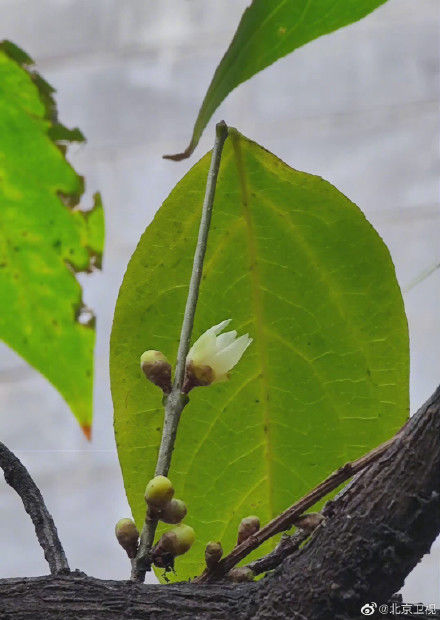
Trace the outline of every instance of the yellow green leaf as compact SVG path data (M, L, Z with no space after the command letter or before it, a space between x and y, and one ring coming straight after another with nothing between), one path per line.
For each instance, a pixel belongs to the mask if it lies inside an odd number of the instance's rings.
M84 140L79 130L69 130L57 121L52 88L36 73L31 70L32 60L11 42L0 43L0 209L1 225L0 246L0 296L3 302L0 317L0 337L46 377L58 390L69 405L85 433L89 436L92 422L93 358L95 334L91 312L84 313L81 288L75 276L77 271L88 271L100 265L103 245L103 213L100 198L96 195L94 208L84 213L77 205L83 190L83 182L65 158L65 147L72 140Z
M209 540L220 541L227 553L234 545L240 520L251 513L266 523L342 464L357 457L391 436L408 416L408 332L402 298L388 249L358 207L329 183L315 176L294 170L267 151L232 129L223 151L193 338L228 317L239 334L248 332L254 340L226 382L193 389L181 419L170 474L177 495L189 506L186 522L195 528L197 540L189 553L176 560L177 580L192 577L202 570L204 547ZM111 378L117 446L128 499L139 527L145 518L144 488L154 471L161 434L163 414L160 390L145 380L138 361L144 349L159 349L171 360L175 360L210 159L209 152L179 182L145 231L129 263L116 305L111 342Z

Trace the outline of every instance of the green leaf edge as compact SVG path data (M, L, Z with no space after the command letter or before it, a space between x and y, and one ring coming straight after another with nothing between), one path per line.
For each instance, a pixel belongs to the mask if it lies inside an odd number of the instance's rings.
M313 36L299 45L294 47L289 51L279 56L274 60L262 66L259 70L248 77L241 80L223 97L218 102L213 105L209 105L209 101L212 94L217 88L224 76L225 66L234 61L227 57L232 49L233 50L241 33L240 30L248 15L252 10L255 0L253 0L251 5L246 8L241 17L240 21L232 39L225 53L217 66L212 79L209 85L195 121L193 131L190 142L184 151L175 154L163 155L163 158L175 161L180 161L191 156L198 144L203 132L212 116L216 110L221 104L237 87L250 79L258 73L274 63L310 42L322 36L324 36L359 21L375 10L388 0L378 0L377 5L371 9L366 9L363 15L351 18L336 28L331 27L327 30L315 36Z
M83 269L79 269L70 263L66 263L66 267L75 274L85 272L89 273L96 269L101 269L104 246L105 230L105 222L101 194L97 191L93 196L93 206L87 210L82 210L79 203L85 190L84 177L76 173L73 167L66 158L68 144L85 142L85 138L79 128L70 129L59 122L57 107L53 94L55 90L38 72L33 69L34 61L27 53L10 40L0 41L0 50L11 60L27 72L31 80L37 89L40 100L44 108L44 118L50 122L47 134L52 143L62 152L66 165L70 167L77 178L79 183L79 191L66 194L59 194L59 197L66 206L82 217L87 225L92 243L84 246L89 255L89 264ZM83 303L82 288L78 286L79 293L77 302L72 305L76 321L83 311L87 311L89 318L84 325L95 332L96 317L93 311ZM82 430L87 439L91 440L91 429L92 409L90 415L90 424L79 422ZM7 342L9 346L21 355L12 342ZM44 374L30 362L26 360L33 367L44 376ZM76 417L75 411L67 403Z

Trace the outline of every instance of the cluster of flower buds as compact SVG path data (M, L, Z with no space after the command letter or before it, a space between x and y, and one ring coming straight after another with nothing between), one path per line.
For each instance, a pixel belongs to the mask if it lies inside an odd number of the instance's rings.
M164 533L152 550L152 560L155 565L167 569L172 568L176 556L186 553L192 545L195 539L194 529L182 523L187 513L187 507L183 501L173 497L174 489L170 480L166 476L157 475L146 485L145 498L148 508L148 517L170 524L176 524L174 528Z
M129 558L134 558L137 552L139 537L139 533L133 520L129 518L123 518L116 523L115 530L116 539L126 552Z
M179 499L173 498L174 493L174 489L170 480L166 476L157 475L147 485L145 493L145 500L148 506L148 513L150 517L164 522L170 524L178 524L184 519L187 513L187 509L185 503Z
M205 386L226 380L229 372L238 362L252 341L248 334L243 335L237 338L237 331L232 331L221 333L230 322L230 318L212 327L202 334L190 349L186 359L185 378L182 390L185 394L196 386ZM169 394L172 388L171 375L171 365L163 353L153 350L148 350L143 353L140 359L141 368L148 380L161 388L165 394Z

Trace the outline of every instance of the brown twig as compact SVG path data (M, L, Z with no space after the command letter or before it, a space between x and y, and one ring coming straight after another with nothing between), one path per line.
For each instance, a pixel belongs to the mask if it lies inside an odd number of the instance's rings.
M252 571L256 575L272 570L281 564L283 560L297 550L301 545L308 538L310 534L302 530L298 530L292 535L288 535L284 534L275 549L266 555L252 562L247 565Z
M216 136L209 169L197 243L194 258L178 349L175 375L171 392L166 396L164 422L160 447L155 471L155 475L167 476L170 466L179 422L182 411L189 401L187 394L182 393L185 375L186 359L189 349L202 274L211 220L218 174L219 172L223 147L228 134L228 126L222 121L216 125ZM147 510L145 522L141 533L138 551L132 564L131 579L143 583L147 570L151 570L151 560L150 556L158 521L149 515Z
M321 527L325 525L325 518L322 513L307 513L303 518L295 523L298 528L293 535L283 534L280 541L273 551L258 559L248 564L247 567L256 575L272 570L281 564L283 560L299 549L300 546ZM304 522L304 528L300 525Z
M60 574L69 572L69 566L52 517L49 512L39 489L22 463L4 444L0 442L0 466L3 470L6 482L19 494L26 511L32 519L37 537L50 568L51 574Z
M222 578L237 564L265 541L279 533L285 531L294 525L295 520L318 501L335 489L341 484L380 458L396 440L401 434L403 427L395 436L353 462L347 463L333 473L308 493L254 534L238 545L216 565L215 570L207 570L193 581L200 583L211 583Z

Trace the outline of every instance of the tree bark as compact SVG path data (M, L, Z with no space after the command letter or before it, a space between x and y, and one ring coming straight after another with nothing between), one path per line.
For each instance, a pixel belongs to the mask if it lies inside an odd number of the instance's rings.
M398 439L377 462L362 472L324 511L329 520L326 527L320 529L303 551L293 554L270 578L262 582L252 603L256 612L254 618L274 618L281 605L283 610L295 609L295 617L316 620L360 617L360 607L367 602L386 603L395 591L401 588L407 575L428 551L440 530L440 387L411 419Z
M6 482L16 491L22 500L25 509L31 518L34 525L37 538L42 548L52 574L57 574L69 571L69 565L52 517L49 512L39 489L22 463L4 444L0 442L0 466L3 470Z
M385 603L403 584L405 577L429 549L440 530L440 388L411 419L398 439L378 461L359 474L336 499L328 503L324 511L327 517L326 527L320 527L307 545L284 560L283 564L270 575L256 583L240 584L219 583L210 585L180 584L165 586L148 586L135 583L97 580L79 573L24 579L0 580L0 617L5 620L54 619L108 620L130 618L138 620L161 618L263 619L290 618L321 620L362 618L360 607L367 602Z

